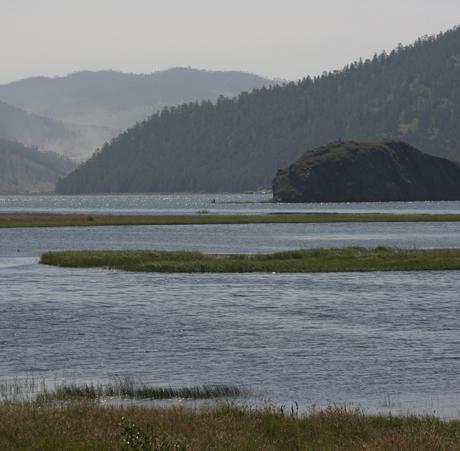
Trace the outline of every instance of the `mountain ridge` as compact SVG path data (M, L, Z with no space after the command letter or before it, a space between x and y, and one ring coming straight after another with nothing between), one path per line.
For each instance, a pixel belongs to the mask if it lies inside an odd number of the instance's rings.
M270 187L273 174L281 167L285 167L298 158L306 148L313 148L340 138L344 140L378 140L384 138L400 138L428 153L456 160L460 158L460 28L455 28L439 35L421 38L409 46L400 46L389 54L383 53L365 61L359 60L338 71L311 78L243 93L234 99L220 99L215 103L191 103L164 110L120 135L57 186L59 192L205 192L238 192Z
M103 130L90 127L83 131L77 126L53 119L28 112L16 106L11 105L0 100L0 138L7 140L19 142L27 146L34 146L44 149L49 149L73 159L82 159L84 155L89 156L92 152L92 140L89 135L94 132L97 136L97 141L101 140L105 141L111 137L110 133L105 134Z
M53 152L40 152L35 148L27 147L22 144L2 139L0 139L0 193L5 194L38 193L50 193L54 191L54 187L57 180L68 173L75 168L75 163L68 159Z
M197 100L207 100L216 101L220 95L232 97L242 92L273 83L272 81L257 75L239 71L209 71L190 68L178 67L146 74L126 73L112 70L90 71L77 71L66 76L52 77L36 76L0 85L0 99L10 104L39 115L52 118L79 125L95 125L121 131L146 118L165 107Z

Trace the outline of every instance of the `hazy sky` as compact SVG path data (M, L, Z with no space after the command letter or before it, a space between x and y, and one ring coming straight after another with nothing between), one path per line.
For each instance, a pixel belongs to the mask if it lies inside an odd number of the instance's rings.
M383 50L391 50L400 42L407 45L423 34L433 34L460 24L460 0L258 0L0 0L0 83L35 75L62 75L79 70L117 69L127 72L150 72L175 66L190 66L199 68L225 70L243 70L277 78L294 79L328 70L339 68L361 56L367 57Z

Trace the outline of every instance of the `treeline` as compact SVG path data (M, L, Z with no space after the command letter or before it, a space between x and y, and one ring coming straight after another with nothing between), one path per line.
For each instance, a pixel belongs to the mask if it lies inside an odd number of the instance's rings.
M90 160L57 184L57 191L62 193L81 192L178 192L183 191L234 192L269 188L276 170L286 166L308 149L339 139L366 140L384 138L400 138L429 153L460 161L460 27L438 35L420 38L411 46L400 46L389 54L376 55L371 59L350 64L342 70L303 80L241 94L235 99L220 98L217 102L192 103L166 109L123 133L96 153Z

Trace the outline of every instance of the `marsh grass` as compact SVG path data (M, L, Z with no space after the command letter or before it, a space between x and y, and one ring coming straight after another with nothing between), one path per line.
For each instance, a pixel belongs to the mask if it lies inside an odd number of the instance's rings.
M228 273L273 272L279 273L332 272L404 271L439 270L460 270L460 249L407 250L380 246L374 249L358 248L315 249L281 252L269 254L205 254L198 252L176 251L75 251L49 252L42 255L40 262L44 264L63 267L102 268L141 272L197 273Z
M175 406L166 408L133 406L117 407L106 407L93 403L72 403L63 405L13 404L0 405L0 449L5 450L84 450L310 450L402 450L407 451L456 450L460 448L460 421L443 421L430 417L378 415L367 415L361 411L335 407L323 410L312 410L305 414L299 414L289 409L270 408L256 409L225 405L212 407L192 408Z
M111 398L122 399L153 400L182 399L197 400L238 397L243 395L243 391L237 387L231 386L210 385L190 387L158 387L146 385L142 383L124 379L113 383L105 384L77 384L63 385L51 391L46 391L39 394L36 398L36 402L71 401L94 400Z
M374 213L278 213L238 215L226 214L212 214L208 213L204 214L184 215L98 215L39 213L0 213L0 228L37 227L84 227L126 225L188 225L211 224L262 224L285 223L329 223L406 222L460 222L460 214L398 214Z
M0 383L0 446L0 450L122 450L126 451L169 450L300 450L304 449L333 450L403 450L407 451L460 450L460 421L443 421L434 417L379 415L367 415L362 410L343 407L320 409L299 410L298 405L259 408L239 406L228 403L190 407L177 405L162 407L155 405L105 405L96 401L102 397L120 397L158 399L179 397L191 399L221 396L241 395L239 389L221 386L159 389L127 379L120 379L106 385L82 384L59 384L53 389L44 381L32 379L18 380Z
M0 381L0 403L9 402L17 403L18 402L28 402L33 400L38 393L46 391L47 387L47 383L44 379L28 378L18 379Z
M85 383L71 383L30 379L21 379L0 382L0 402L11 402L15 403L28 402L44 403L82 401L95 401L109 399L162 400L175 399L200 400L242 397L246 395L247 391L236 386L220 385L209 385L186 387L165 387L148 385L130 378L119 378L105 384Z

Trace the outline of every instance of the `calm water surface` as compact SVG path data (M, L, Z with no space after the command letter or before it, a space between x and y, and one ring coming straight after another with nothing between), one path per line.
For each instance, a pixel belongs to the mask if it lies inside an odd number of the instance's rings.
M261 224L239 225L195 225L173 226L123 226L75 228L35 228L0 229L0 256L8 257L17 256L38 256L49 250L84 249L125 249L198 250L217 253L253 252L268 252L292 249L304 249L318 247L333 247L356 246L374 247L381 245L409 248L425 248L460 247L460 222L448 223L374 223L362 224L357 223L343 224Z
M264 252L286 249L352 245L375 246L381 244L414 247L460 247L460 226L455 223L268 225L67 228L61 229L0 229L0 379L27 377L89 381L104 381L116 376L131 376L156 384L190 385L211 383L238 384L253 390L253 403L266 399L283 405L295 401L304 406L313 404L350 403L376 411L433 413L446 417L458 416L460 399L460 272L404 272L357 274L140 274L97 270L63 269L42 266L37 263L39 254L50 249L109 248L196 249L212 252ZM400 205L401 209L412 209L412 205Z
M204 209L212 213L245 213L249 214L275 212L383 212L403 213L407 212L432 213L460 213L460 202L388 202L366 203L330 203L282 204L262 203L272 198L271 193L256 194L162 194L140 195L50 195L46 196L34 195L0 195L0 212L35 212L82 213L155 214L192 214Z
M66 270L36 265L33 258L3 259L0 283L0 373L3 378L26 376L99 381L116 376L132 376L157 384L197 384L208 383L239 384L254 390L254 396L282 403L297 401L303 405L339 403L352 403L376 410L430 412L445 416L455 416L460 405L460 335L459 272L339 274L163 275L84 270Z

